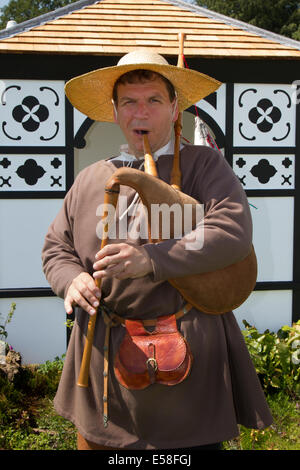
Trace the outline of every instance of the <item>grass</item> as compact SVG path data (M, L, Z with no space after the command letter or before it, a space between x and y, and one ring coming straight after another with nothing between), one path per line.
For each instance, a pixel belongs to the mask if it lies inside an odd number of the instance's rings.
M13 424L4 427L0 426L0 448L15 450L76 450L76 430L71 423L58 415L53 408L52 399L48 397L44 397L31 404L19 414L18 418ZM272 397L268 397L268 401L275 422L268 428L264 430L254 430L240 426L240 436L233 440L224 442L224 450L300 450L300 402L294 401L284 394L278 393Z
M268 395L267 399L273 418L273 424L269 427L263 430L258 430L250 429L240 426L240 437L224 443L224 450L300 450L300 399L293 399L281 391L275 394Z
M0 450L70 450L76 448L76 433L73 425L58 415L54 410L52 402L59 382L63 364L63 358L55 358L54 362L48 361L40 366L32 366L22 367L19 374L13 382L9 382L4 374L0 373Z
M39 367L25 368L16 383L12 384L0 374L0 450L76 450L76 429L71 423L58 415L53 408L53 399L60 377L63 361L57 358L53 363L49 362ZM266 396L273 416L274 422L270 427L264 430L254 430L240 426L240 436L223 444L225 450L300 450L300 397L292 397L281 391Z
M0 445L2 449L13 450L76 450L76 434L74 426L69 422L58 415L53 408L52 401L48 396L39 400L26 410L23 410L20 417L14 425L4 427L0 432Z

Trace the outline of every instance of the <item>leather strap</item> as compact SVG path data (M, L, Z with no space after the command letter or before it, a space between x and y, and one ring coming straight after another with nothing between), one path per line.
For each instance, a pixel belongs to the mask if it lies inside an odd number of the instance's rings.
M110 311L101 304L100 307L106 327L104 345L104 357L103 380L103 421L104 427L108 427L108 384L109 362L109 351L110 329L121 324L125 325L125 318L118 315ZM192 306L191 304L187 303L182 309L175 313L176 320L182 317L191 310ZM142 320L144 326L156 326L157 318L155 319L148 319Z

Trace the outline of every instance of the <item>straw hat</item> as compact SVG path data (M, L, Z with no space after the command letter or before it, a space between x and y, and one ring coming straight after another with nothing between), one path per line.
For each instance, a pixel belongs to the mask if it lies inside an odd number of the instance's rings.
M74 78L67 82L65 88L66 95L74 107L87 116L96 121L103 121L114 122L112 100L112 94L114 85L120 76L130 71L138 69L150 70L161 74L171 82L177 92L179 111L183 111L220 87L220 82L206 75L196 71L171 65L159 54L146 50L140 49L127 54L120 59L117 65L96 70Z

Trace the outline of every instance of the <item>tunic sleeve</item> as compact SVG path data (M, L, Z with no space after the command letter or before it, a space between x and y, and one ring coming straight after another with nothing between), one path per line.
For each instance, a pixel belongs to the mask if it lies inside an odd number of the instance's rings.
M78 177L74 184L65 197L63 205L57 216L51 224L46 235L42 253L43 270L47 279L53 290L59 297L64 298L69 286L74 278L82 272L86 271L83 266L77 253L74 247L73 234L74 217L76 212L78 193L78 189L80 177Z
M217 270L233 264L246 257L250 251L252 240L252 226L251 215L246 195L238 179L221 153L209 148L202 150L198 147L198 157L199 163L190 174L190 180L185 186L189 189L192 196L204 205L204 216L202 220L192 232L185 234L182 238L163 241L155 244L144 244L145 249L153 262L153 281L164 281L171 278ZM205 153L204 157L200 156L201 151Z

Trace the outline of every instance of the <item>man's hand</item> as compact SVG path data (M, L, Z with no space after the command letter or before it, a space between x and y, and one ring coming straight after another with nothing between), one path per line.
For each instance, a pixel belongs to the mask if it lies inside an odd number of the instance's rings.
M103 278L107 278L114 277L119 280L140 278L153 271L151 260L143 246L137 246L124 243L112 244L106 246L96 254L96 261L93 266L95 271L93 275L94 279Z
M77 305L84 309L88 313L92 315L95 314L98 306L101 295L101 292L95 284L95 281L91 275L84 272L75 277L68 289L64 302L65 309L67 314L71 314L73 311L73 306Z
M101 297L101 292L95 283L95 279L114 277L120 280L130 278L132 279L141 277L153 271L152 264L150 259L145 249L141 246L135 246L123 243L106 246L96 254L96 261L93 266L95 270L93 277L89 274L84 272L78 275L72 282L68 289L64 304L67 314L73 313L73 306L78 305L91 315L95 314L99 305L99 301Z

